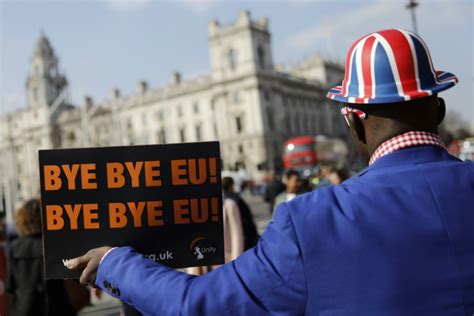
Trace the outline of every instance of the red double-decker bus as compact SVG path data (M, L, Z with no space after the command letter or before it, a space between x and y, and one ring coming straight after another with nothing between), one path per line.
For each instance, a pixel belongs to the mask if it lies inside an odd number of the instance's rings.
M304 136L292 138L288 140L284 143L284 147L283 160L285 169L295 169L304 173L308 170L310 171L319 163L326 163L339 165L344 164L348 153L348 149L345 143L340 139L327 137L323 135L316 136Z
M285 169L295 169L300 170L309 168L317 164L317 155L314 147L315 145L315 141L314 137L308 136L302 136L289 139L284 143L284 147L283 160Z

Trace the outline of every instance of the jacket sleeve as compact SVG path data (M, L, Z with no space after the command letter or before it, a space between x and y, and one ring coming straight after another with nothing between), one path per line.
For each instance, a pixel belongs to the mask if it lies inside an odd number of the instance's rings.
M130 247L120 247L109 253L99 267L96 284L108 293L133 306L146 315L263 315L270 314L299 315L304 314L307 296L306 282L304 274L303 262L290 214L286 202L278 208L274 219L260 239L256 247L250 249L235 260L207 274L198 277L179 272L145 258Z

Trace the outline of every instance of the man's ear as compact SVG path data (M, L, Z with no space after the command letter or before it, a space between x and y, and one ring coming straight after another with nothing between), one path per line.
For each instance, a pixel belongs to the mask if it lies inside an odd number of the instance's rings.
M444 99L438 97L437 100L438 100L437 115L437 124L439 125L444 120L446 113L446 105Z
M351 112L347 114L347 118L349 122L350 127L353 133L353 134L357 141L362 143L367 144L366 141L365 130L362 122L359 116L353 112Z

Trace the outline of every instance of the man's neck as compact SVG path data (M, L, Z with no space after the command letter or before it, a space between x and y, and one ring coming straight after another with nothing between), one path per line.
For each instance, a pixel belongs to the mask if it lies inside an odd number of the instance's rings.
M371 156L369 161L369 165L373 164L376 161L382 157L403 149L412 147L417 146L421 146L430 145L439 146L445 148L445 146L441 138L438 134L433 133L424 131L410 131L398 135L386 141L379 146L374 152Z
M436 134L438 134L437 129L418 128L414 127L412 128L396 129L388 130L380 134L376 133L371 134L372 137L367 137L367 146L368 150L369 158L372 156L379 146L380 146L385 142L397 136L408 132L417 131L426 132Z

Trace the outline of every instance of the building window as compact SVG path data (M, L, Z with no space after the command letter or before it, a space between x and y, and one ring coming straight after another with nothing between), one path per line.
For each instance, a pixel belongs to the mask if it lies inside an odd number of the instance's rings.
M297 99L296 97L292 97L291 99L291 103L294 108L296 109L297 105Z
M195 114L199 113L199 105L197 102L193 104L193 111Z
M244 149L242 144L239 144L238 147L238 151L241 155L242 154L244 153Z
M239 103L240 103L240 95L238 91L235 91L232 96L232 102L236 104Z
M267 91L265 91L264 94L264 98L266 102L269 102L271 97L270 98L270 93Z
M134 145L135 143L135 138L133 133L131 132L129 132L127 136L128 140L128 144L130 145Z
M179 105L177 107L177 115L178 117L182 117L183 116L183 112L182 107L183 106Z
M156 119L160 121L163 121L164 119L163 111L161 110L155 113L155 115Z
M186 141L185 132L185 128L181 128L179 131L180 138L180 142L184 142Z
M241 133L242 131L242 118L239 116L238 116L235 118L236 126L237 133Z
M197 141L201 141L202 139L201 125L199 124L195 126L196 139Z
M132 119L131 118L127 118L126 125L128 130L131 130L133 127L132 123Z
M293 119L294 127L294 131L296 134L300 134L301 132L301 126L299 124L298 117L296 116L295 115Z
M237 54L235 50L230 48L227 55L228 65L231 70L235 70L237 63Z
M257 50L258 63L260 68L264 68L265 64L265 53L262 45L258 45Z
M273 130L274 128L274 114L273 109L269 108L267 110L267 114L268 124L269 130Z
M285 124L287 128L287 131L291 134L293 133L293 129L291 123L291 117L289 112L287 112L285 116L285 122L286 120Z
M38 88L33 88L32 93L32 99L33 101L37 101L38 99Z
M70 131L67 137L69 142L71 142L71 143L75 141L76 140L76 136L74 132L75 131L71 131L71 133Z
M165 144L166 142L166 136L165 131L166 130L162 129L158 131L158 142L161 144Z

